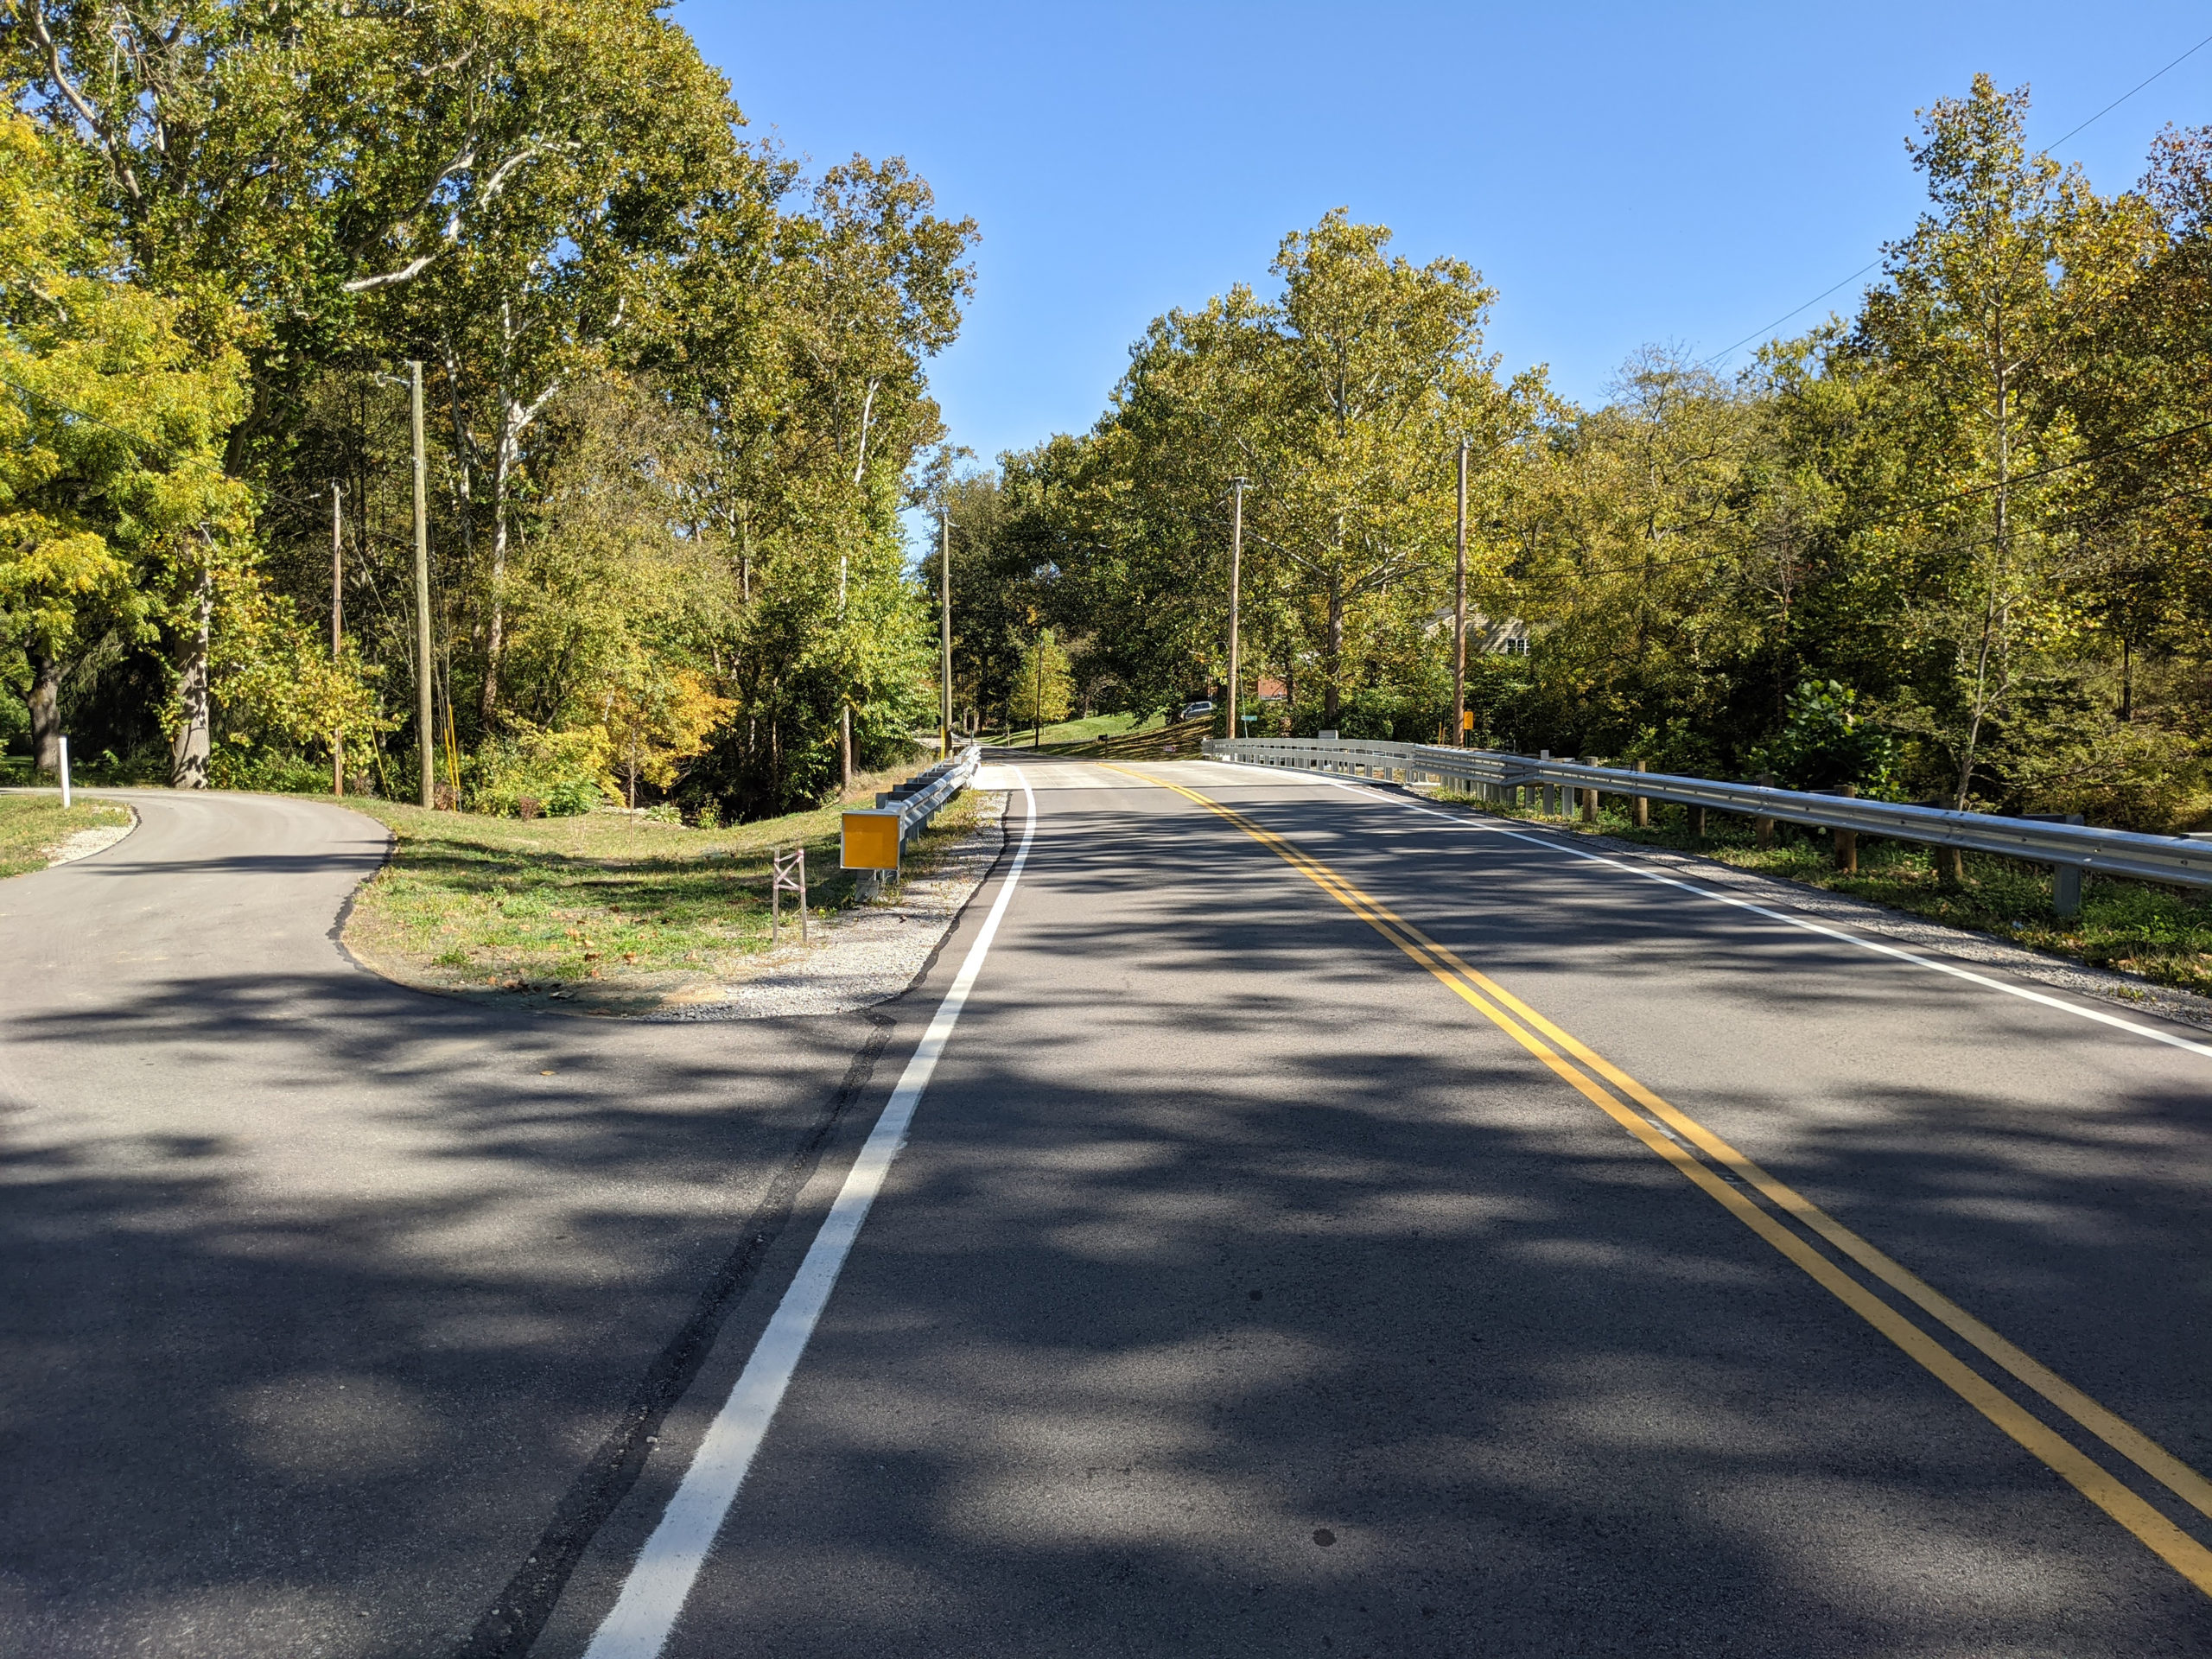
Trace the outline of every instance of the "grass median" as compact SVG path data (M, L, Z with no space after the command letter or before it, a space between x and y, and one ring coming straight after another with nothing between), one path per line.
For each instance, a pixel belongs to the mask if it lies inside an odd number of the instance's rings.
M111 804L79 800L65 810L57 796L0 795L0 879L47 868L65 842L78 831L126 825L131 821L129 809Z
M854 880L838 868L840 804L726 829L700 830L611 812L526 821L422 810L373 799L346 803L385 823L397 839L391 861L361 891L345 934L347 945L371 965L402 982L456 993L544 1000L607 1012L634 1011L681 998L686 990L744 977L753 958L770 946L772 859L777 847L805 847L810 912L821 918L855 903ZM906 849L907 873L922 873L975 824L973 797L963 793ZM795 922L789 897L784 900L786 930ZM855 804L873 800L856 790Z
M1774 845L1760 849L1750 822L1713 811L1707 836L1691 835L1688 809L1653 803L1651 828L1637 830L1609 797L1595 826L1571 823L1576 830L1694 854L1758 874L1813 886L2057 956L2200 994L2212 995L2212 894L2092 874L2084 879L2081 914L2066 919L2054 916L2049 868L1993 855L1966 853L1964 884L1947 887L1939 879L1929 848L1861 835L1855 875L1834 868L1832 832L1777 823ZM1511 816L1537 817L1527 809L1516 809Z

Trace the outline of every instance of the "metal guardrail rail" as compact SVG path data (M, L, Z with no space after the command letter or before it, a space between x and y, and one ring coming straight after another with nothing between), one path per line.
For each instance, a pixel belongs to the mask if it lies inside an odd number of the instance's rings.
M970 743L960 748L951 760L940 762L888 791L878 793L877 810L895 810L899 817L899 839L902 846L917 833L971 780L980 760L981 747Z
M849 809L842 814L841 864L844 868L863 870L876 883L899 869L905 845L971 781L981 757L981 748L969 743L951 760L938 763L890 791L878 793L874 808Z
M2057 867L2189 886L2212 887L2212 842L2039 820L1957 811L1494 752L1415 744L1290 739L1207 741L1208 759L1337 773L1471 784L1504 791L1534 787L1594 791L1922 843L1986 852Z

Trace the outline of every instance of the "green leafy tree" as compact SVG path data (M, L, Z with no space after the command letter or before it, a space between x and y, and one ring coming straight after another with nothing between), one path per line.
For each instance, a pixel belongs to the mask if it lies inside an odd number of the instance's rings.
M2068 544L2050 533L2054 467L2077 452L2076 429L2056 379L2068 300L2063 273L2080 264L2094 215L2082 179L2025 146L2025 89L2006 94L1979 75L1967 98L1940 100L1925 115L1913 162L1927 179L1931 205L1910 235L1889 248L1888 285L1872 293L1859 327L1894 386L1891 414L1915 461L1921 496L1889 524L1867 531L1903 639L1929 654L1935 670L1896 715L1950 753L1952 803L1962 810L1971 798L1991 728L2012 711L2035 652L2063 626L2056 581Z
M200 348L182 332L183 307L129 282L86 204L65 188L73 169L23 116L0 117L0 370L10 392L0 403L0 645L21 654L35 763L57 765L62 680L71 665L105 643L132 647L168 635L181 642L175 780L204 784L208 751L208 662L214 602L242 599L253 588L246 491L221 470L223 437L245 405L242 365L232 350Z
M1068 657L1050 628L1040 628L1033 640L1023 647L1012 682L1007 706L1010 725L1039 727L1065 719L1072 708L1072 680Z

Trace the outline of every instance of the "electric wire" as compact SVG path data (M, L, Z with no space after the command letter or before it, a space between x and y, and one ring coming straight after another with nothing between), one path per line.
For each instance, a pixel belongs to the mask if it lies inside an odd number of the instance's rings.
M1700 360L1700 366L1708 366L1729 356L1746 344L1770 334L1772 330L1882 264L1882 258L1878 257L1724 349ZM2056 149L2211 43L2212 35L2208 35L2140 82L2082 122L2047 146L2045 153Z
M0 384L70 417L102 429L123 438L143 454L174 467L179 459L175 452L164 446L155 443L98 416L64 403L51 396L11 378L0 376Z

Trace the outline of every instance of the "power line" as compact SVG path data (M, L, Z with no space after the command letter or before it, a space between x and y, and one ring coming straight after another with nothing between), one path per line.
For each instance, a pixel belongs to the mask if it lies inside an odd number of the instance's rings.
M2140 82L2050 143L2045 151L2056 150L2212 42L2212 35L2207 35ZM1772 330L1878 266L1883 261L1878 257L1790 310L1713 355L1700 360L1700 366L1710 365L1731 355L1746 343L1769 334Z
M2093 454L2016 475L2005 480L1974 486L1916 505L1910 511L1923 512L2003 488L2029 482L2140 448L2211 428L2211 419L2124 442Z
M2212 35L2209 35L2141 82L2053 142L2048 148L2055 150L2107 114L2131 99L2209 44L2212 44Z
M142 454L174 467L178 459L175 452L155 443L101 418L63 403L45 393L10 378L0 377L0 385L4 385L67 416L113 433L125 440Z
M1711 356L1700 360L1700 366L1707 365L1724 359L1751 340L1770 334L1773 329L1876 268L1883 262L1878 257L1765 325Z

